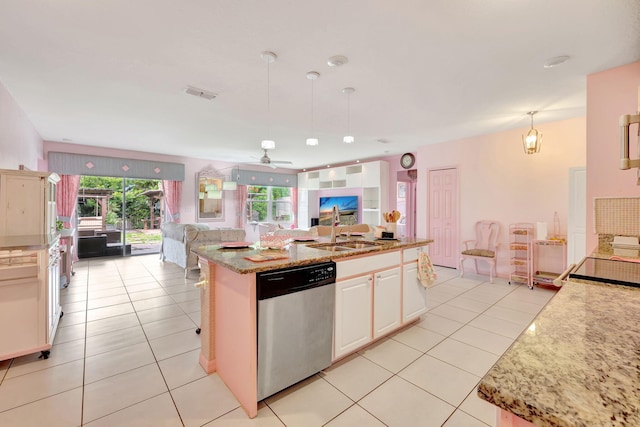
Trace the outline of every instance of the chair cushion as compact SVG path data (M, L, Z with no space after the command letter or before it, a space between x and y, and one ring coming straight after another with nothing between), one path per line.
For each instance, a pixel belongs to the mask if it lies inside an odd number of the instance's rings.
M487 257L492 258L495 256L495 252L487 249L472 249L463 251L462 252L463 255L476 256Z

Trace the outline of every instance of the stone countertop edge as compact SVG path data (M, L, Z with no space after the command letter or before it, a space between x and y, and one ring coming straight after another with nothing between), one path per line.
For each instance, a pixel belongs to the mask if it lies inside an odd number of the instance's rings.
M385 241L384 244L363 249L348 250L337 252L332 252L306 246L310 244L328 242L324 239L312 242L296 242L288 245L288 249L280 250L257 249L253 247L238 249L225 249L217 245L204 245L190 250L200 257L240 274L248 274L290 267L301 266L364 255L369 255L392 250L423 246L434 241L427 239L404 238L396 241ZM266 252L285 255L289 258L262 262L254 262L244 258ZM369 239L357 239L360 241Z
M34 250L47 249L55 243L59 236L57 235L31 235L9 236L4 235L0 237L0 250Z
M640 336L640 288L569 280L481 380L477 390L478 396L492 404L539 426L640 426Z

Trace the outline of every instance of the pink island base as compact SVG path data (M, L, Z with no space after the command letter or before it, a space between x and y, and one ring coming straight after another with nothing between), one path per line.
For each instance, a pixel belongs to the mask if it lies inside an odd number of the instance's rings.
M249 417L254 419L257 415L257 320L255 274L238 274L201 258L200 263L205 279L201 292L201 351L199 363L208 374L216 372L236 398Z
M501 408L496 407L496 427L535 427L535 425L530 422L523 419L510 412L507 411Z

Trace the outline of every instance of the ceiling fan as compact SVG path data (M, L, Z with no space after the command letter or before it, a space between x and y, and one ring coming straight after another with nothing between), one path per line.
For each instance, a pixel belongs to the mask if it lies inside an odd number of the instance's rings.
M264 153L262 157L259 158L255 157L253 157L259 160L259 162L254 162L264 165L266 165L272 168L277 168L276 164L294 164L290 161L272 160L268 155L268 150L265 148L263 148Z

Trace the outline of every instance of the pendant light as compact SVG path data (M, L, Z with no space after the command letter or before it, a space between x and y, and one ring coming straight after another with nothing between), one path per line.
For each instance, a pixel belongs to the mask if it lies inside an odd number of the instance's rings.
M270 123L271 119L270 114L270 64L276 61L277 56L274 52L268 51L264 51L259 55L263 61L267 63L267 139L262 140L261 145L262 149L271 149L275 148L275 142L270 137Z
M522 136L523 143L523 147L526 154L531 154L538 153L540 150L542 139L542 133L537 130L533 128L533 117L538 111L531 111L526 113L531 116L531 128L527 134Z
M311 80L311 134L314 135L314 81L320 76L319 72L311 71L306 74L307 79ZM319 142L318 138L312 136L312 137L306 139L306 145L311 146L318 146Z
M356 90L352 87L347 87L342 90L342 93L347 95L347 132L346 136L343 137L343 142L349 144L354 142L355 140L353 136L351 135L350 130L350 95Z

